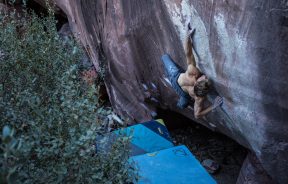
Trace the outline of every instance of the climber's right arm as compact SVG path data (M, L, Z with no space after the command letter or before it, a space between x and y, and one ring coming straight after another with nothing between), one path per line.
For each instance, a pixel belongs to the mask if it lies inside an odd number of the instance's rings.
M204 99L204 98L199 99L195 99L194 108L194 117L197 119L201 118L210 112L214 109L221 105L223 103L223 99L222 98L218 96L214 101L213 104L208 107L204 109L203 110L204 103L203 105Z

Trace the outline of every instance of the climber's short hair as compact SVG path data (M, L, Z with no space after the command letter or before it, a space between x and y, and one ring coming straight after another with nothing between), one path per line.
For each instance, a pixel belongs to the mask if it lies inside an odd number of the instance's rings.
M196 83L194 87L194 92L197 97L204 97L208 94L210 86L210 81L209 83L208 79L204 79L206 80L202 80Z

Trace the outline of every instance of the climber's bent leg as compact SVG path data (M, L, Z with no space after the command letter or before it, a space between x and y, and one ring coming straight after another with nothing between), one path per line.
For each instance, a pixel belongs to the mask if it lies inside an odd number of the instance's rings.
M177 106L180 108L186 108L191 97L190 98L189 94L182 90L182 89L178 83L177 81L181 73L183 73L183 69L182 71L174 62L167 53L161 58L165 67L166 72L172 85L172 87L180 97L180 98L178 101Z

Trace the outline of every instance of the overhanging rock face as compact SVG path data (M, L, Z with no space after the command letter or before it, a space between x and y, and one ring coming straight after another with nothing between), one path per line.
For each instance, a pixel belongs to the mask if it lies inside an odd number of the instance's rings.
M96 1L88 0L57 0L57 3L66 13L74 33L82 42L91 56L96 68L107 67L105 81L112 105L120 114L138 121L150 120L155 113L157 107L168 108L181 113L194 120L192 108L181 110L176 108L177 97L167 81L160 58L162 54L169 53L176 62L185 69L186 65L182 44L185 33L185 26L189 20L191 25L196 28L195 41L195 49L198 55L197 60L197 65L213 82L216 90L224 99L223 109L218 109L208 115L206 119L198 122L225 134L254 151L268 173L276 181L280 183L288 183L288 132L288 87L287 83L288 73L288 3L284 0L227 0L221 1L201 0L179 0L175 1L165 0L158 1L152 0L139 1L133 0L100 0Z

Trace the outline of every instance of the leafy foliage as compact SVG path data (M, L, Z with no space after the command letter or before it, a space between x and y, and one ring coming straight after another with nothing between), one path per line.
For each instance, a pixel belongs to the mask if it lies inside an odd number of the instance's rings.
M39 17L34 14L19 18L13 13L1 17L0 32L0 125L2 129L0 153L0 183L131 183L135 178L132 165L128 161L128 147L129 139L121 138L113 145L113 149L108 153L96 155L94 145L95 137L100 133L101 121L96 110L101 108L98 102L95 83L87 86L80 76L80 67L78 63L83 53L72 38L65 41L58 36L56 28L56 22L51 13L49 17Z

